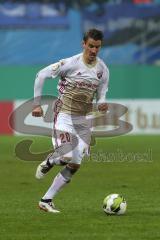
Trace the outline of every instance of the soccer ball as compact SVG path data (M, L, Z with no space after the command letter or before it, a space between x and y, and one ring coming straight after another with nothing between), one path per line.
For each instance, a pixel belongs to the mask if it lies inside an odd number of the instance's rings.
M111 194L106 197L105 198L103 202L103 209L106 214L111 215L123 215L126 211L127 205L126 201L123 196L122 196L119 194Z

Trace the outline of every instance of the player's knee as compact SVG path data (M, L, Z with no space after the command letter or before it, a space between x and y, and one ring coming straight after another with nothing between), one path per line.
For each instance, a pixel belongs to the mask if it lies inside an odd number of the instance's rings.
M56 149L53 153L49 155L50 161L51 163L51 161L55 163L59 163L56 165L66 165L72 160L72 156L69 154L66 156L63 155L61 151L58 150L60 149Z
M76 173L80 166L79 164L78 164L71 163L67 164L65 168L61 171L62 176L67 180L65 181L69 183L71 180L72 176Z
M73 158L69 156L69 157L64 156L63 159L65 162L69 163L72 159Z
M77 171L80 167L80 164L74 163L68 163L67 167L68 165L68 167Z
M69 157L62 157L62 159L60 161L61 165L67 165L71 160L71 158Z

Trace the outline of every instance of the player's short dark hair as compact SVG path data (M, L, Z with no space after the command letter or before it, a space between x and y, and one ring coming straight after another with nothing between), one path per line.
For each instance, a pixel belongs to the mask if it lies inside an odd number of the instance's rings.
M89 39L87 38L91 38L95 40L101 40L102 41L104 36L103 35L102 31L101 31L97 29L93 29L95 28L91 29L84 33L83 40L85 42Z

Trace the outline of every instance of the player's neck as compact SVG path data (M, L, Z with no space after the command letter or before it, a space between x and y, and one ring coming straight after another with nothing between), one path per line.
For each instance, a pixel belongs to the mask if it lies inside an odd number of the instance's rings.
M83 52L83 62L88 66L92 67L96 65L97 60L96 59L92 61L86 57L86 56Z

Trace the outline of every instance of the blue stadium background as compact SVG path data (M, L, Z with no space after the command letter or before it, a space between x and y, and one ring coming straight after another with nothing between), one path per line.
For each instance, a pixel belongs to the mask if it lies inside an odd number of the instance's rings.
M104 46L101 52L102 58L109 64L154 64L159 65L160 55L160 6L158 3L136 4L129 2L120 2L119 4L112 2L98 4L92 3L87 5L82 8L68 6L65 0L56 4L52 3L26 2L4 1L4 3L0 3L0 65L23 65L48 64L62 58L68 57L81 51L80 42L84 31L91 27L97 27L104 31L105 37Z
M100 55L109 67L110 71L110 81L108 98L115 99L159 99L160 96L159 91L160 83L159 79L160 73L160 7L158 0L154 2L151 0L133 0L133 2L125 0L95 1L91 0L63 1L51 1L47 0L41 1L13 1L9 0L0 2L0 72L1 78L0 101L23 99L28 99L33 97L33 88L35 76L38 70L47 65L66 57L79 53L82 49L81 44L83 33L90 28L95 27L101 29L104 33L104 44L101 50ZM56 81L45 83L44 93L57 95L56 85Z

